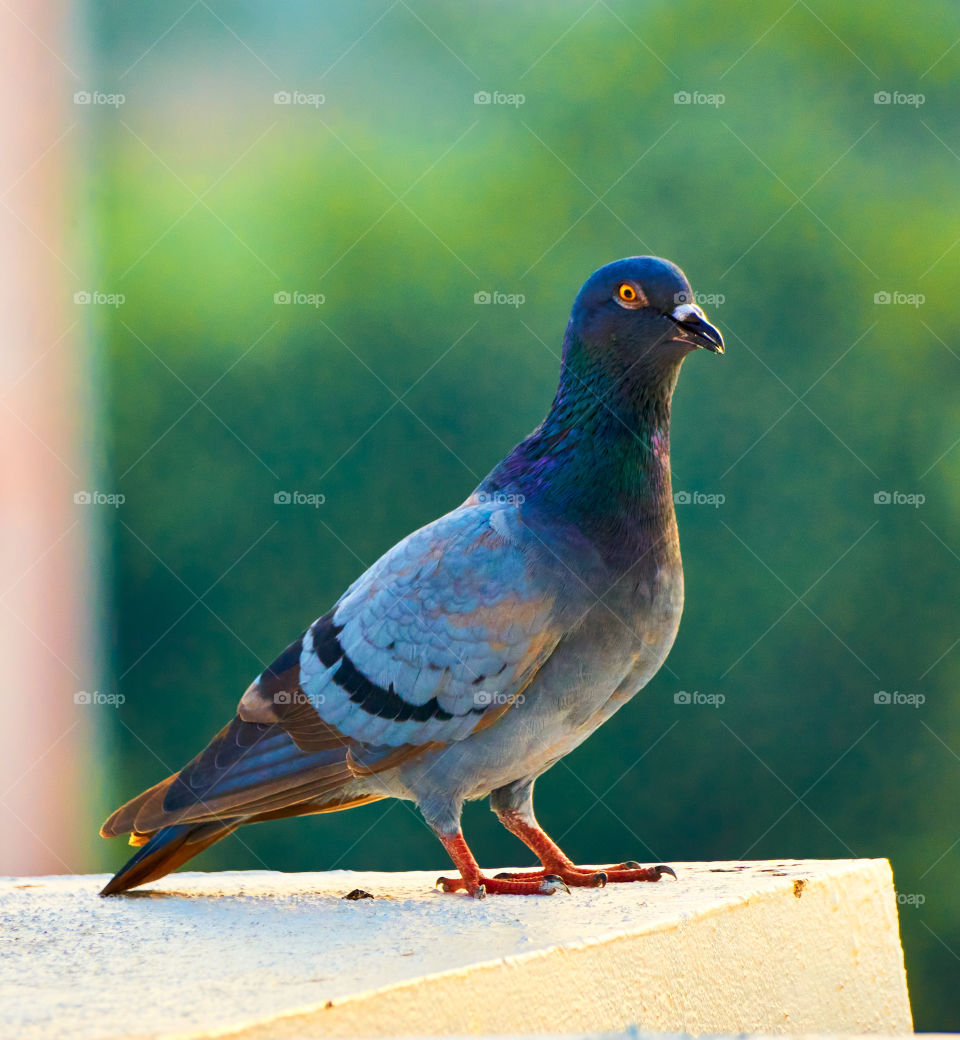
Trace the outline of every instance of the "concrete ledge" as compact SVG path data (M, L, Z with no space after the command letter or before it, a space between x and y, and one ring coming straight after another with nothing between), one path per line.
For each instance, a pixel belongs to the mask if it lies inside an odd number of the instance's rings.
M285 874L266 872L173 875L129 897L96 898L103 876L0 879L0 1034L23 1038L230 1037L245 1040L303 1036L375 1037L620 1031L633 1024L644 1030L675 1033L910 1033L912 1028L890 867L885 860L675 864L680 881L606 887L546 897L493 897L481 902L432 890L437 873L363 873ZM351 902L341 897L357 887L376 896Z

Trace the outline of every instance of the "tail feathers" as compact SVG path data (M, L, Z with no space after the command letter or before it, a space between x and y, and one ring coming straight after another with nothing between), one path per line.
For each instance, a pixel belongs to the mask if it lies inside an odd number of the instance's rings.
M230 834L242 823L243 819L234 819L195 824L186 824L164 827L151 836L135 834L130 841L142 845L138 852L122 867L101 891L100 896L116 895L166 875L211 845Z
M101 836L110 837L129 832L144 835L178 824L209 822L276 809L315 797L327 797L354 778L348 759L348 749L342 745L304 753L280 726L251 723L236 717L185 767L120 807L101 827Z
M167 875L216 842L227 836L244 823L253 823L298 816L334 812L380 800L382 796L371 794L351 796L339 791L325 801L301 803L255 812L251 815L224 820L170 825L151 833L134 832L130 835L129 844L139 849L105 886L100 895L107 896L121 893Z
M302 803L265 811L260 811L246 819L244 823L254 823L300 816L330 813L344 810L381 800L386 796L374 794L354 795L338 792L339 797L333 797L321 802Z
M101 835L107 838L130 832L130 844L139 849L102 891L102 896L119 893L166 875L244 823L347 808L380 797L350 792L350 783L355 777L343 742L304 752L279 725L248 722L238 716L218 733L210 745L179 772L158 783L117 810L102 826Z
M114 812L100 828L100 837L109 838L136 831L135 825L137 813L150 799L156 799L162 802L163 796L178 774L173 774L164 780L156 784L140 795L126 803Z

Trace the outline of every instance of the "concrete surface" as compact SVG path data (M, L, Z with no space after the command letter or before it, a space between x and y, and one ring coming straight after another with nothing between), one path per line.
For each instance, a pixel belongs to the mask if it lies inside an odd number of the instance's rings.
M33 1038L197 1037L418 1036L620 1031L634 1023L644 1030L694 1033L909 1033L912 1029L890 867L885 860L674 864L680 879L537 897L491 897L481 902L433 890L436 873L180 873L131 895L104 900L95 896L106 877L0 878L0 1035ZM340 898L358 886L377 898L349 901Z

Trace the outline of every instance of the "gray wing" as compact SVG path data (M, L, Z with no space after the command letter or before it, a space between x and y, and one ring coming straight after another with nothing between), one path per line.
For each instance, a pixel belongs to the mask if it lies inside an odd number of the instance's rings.
M460 740L499 717L528 685L562 638L576 597L565 588L554 567L544 564L543 535L534 536L522 521L515 506L469 502L405 538L348 588L331 612L316 620L278 663L249 688L238 708L242 719L259 722L281 722L300 746L310 748L313 737L333 730L370 748L417 748Z

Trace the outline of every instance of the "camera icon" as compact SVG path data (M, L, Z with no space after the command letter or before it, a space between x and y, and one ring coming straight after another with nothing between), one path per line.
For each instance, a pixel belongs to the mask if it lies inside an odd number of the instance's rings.
M479 91L474 93L473 99L475 105L489 105L492 101L492 96L490 92L486 91Z
M474 701L477 706L489 706L492 702L492 696L489 691L479 690L474 695Z
M273 299L275 304L283 305L287 305L291 303L291 293L286 291L279 291L274 294Z
M274 104L281 105L288 105L292 103L292 96L290 92L286 91L281 91L274 93L273 98Z
M886 691L879 691L874 694L874 703L879 705L884 704L891 704L891 694Z
M874 294L874 303L883 305L891 303L892 298L890 293L886 291L879 291Z
M292 701L291 693L288 691L279 691L274 696L274 704L290 704Z
M73 500L75 504L92 504L92 494L88 491L80 491L75 493L74 492Z
M79 291L73 294L73 303L81 305L86 305L91 303L91 293L86 291Z
M79 691L74 694L74 703L80 705L88 705L92 703L92 694L86 691Z
M874 104L883 105L889 105L892 99L890 91L879 91L874 94Z
M691 496L690 492L684 491L680 491L673 494L675 504L689 504L691 501Z
M691 104L692 98L690 92L686 91L679 91L674 94L674 104L683 105L687 105Z
M691 694L686 691L679 691L674 694L674 703L680 705L691 704Z
M873 498L874 504L891 504L892 498L890 491L879 491L874 494Z
M474 303L484 305L490 304L492 299L491 293L487 291L479 291L474 294Z
M291 493L286 491L280 491L275 493L273 498L274 504L281 505L291 504L292 498Z
M92 103L92 94L88 91L79 91L74 93L73 98L74 104L81 105L88 105Z

